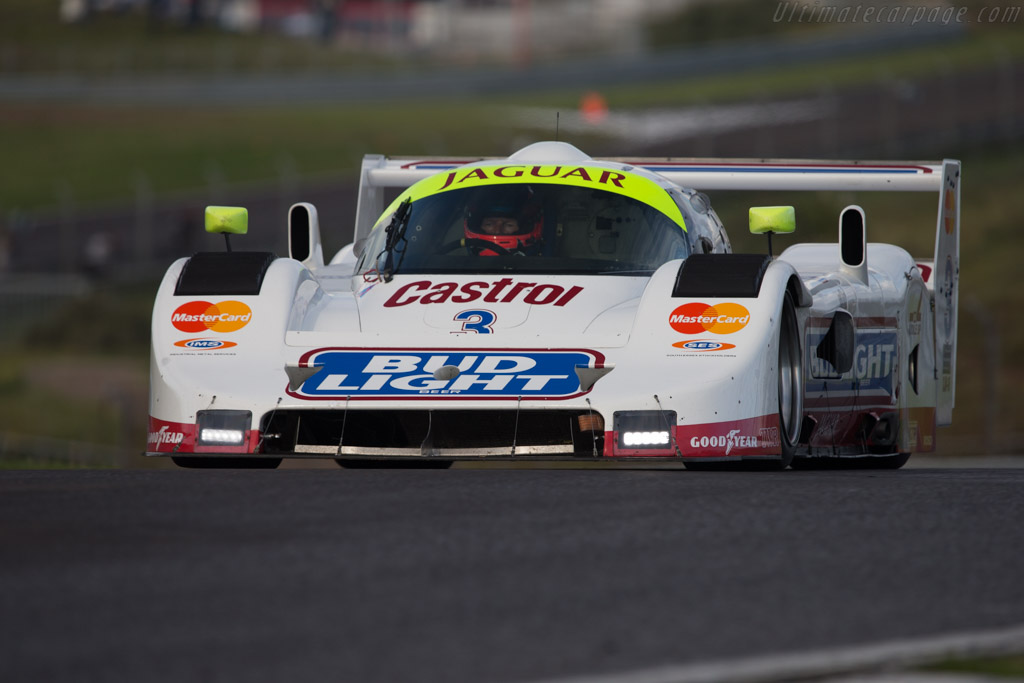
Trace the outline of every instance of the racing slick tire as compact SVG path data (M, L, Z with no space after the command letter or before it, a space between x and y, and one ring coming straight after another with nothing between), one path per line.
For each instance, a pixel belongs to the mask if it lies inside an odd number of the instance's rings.
M803 421L803 373L802 366L803 356L801 348L799 327L792 295L786 291L783 303L778 342L779 346L778 375L779 430L781 458L778 462L779 469L785 469L792 464L799 440Z
M172 456L172 461L179 467L201 469L276 469L282 462L281 458L248 457L238 458L203 457L182 456Z
M419 460L384 460L339 458L334 461L343 469L448 469L453 464L452 460L439 459Z

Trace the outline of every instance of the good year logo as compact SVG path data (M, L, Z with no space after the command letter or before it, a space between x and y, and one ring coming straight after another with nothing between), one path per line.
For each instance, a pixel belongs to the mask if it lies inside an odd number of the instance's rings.
M223 301L216 304L204 301L191 301L179 306L172 315L172 323L178 330L188 333L200 333L208 331L223 333L234 332L246 326L252 318L252 310L245 304L238 301Z
M725 449L725 455L730 455L734 449L764 449L770 451L779 448L780 442L778 429L774 427L763 427L758 430L758 435L742 435L740 429L733 429L723 435L713 435L695 436L690 439L690 446L695 449L702 448Z
M675 330L683 334L702 334L706 332L722 335L736 332L744 328L750 320L750 313L744 306L734 303L721 303L713 306L703 303L691 302L678 307L669 315L669 324Z
M177 445L182 443L185 435L183 433L175 431L169 431L168 425L162 425L158 431L149 433L147 443L153 446L155 450L160 450L161 445Z

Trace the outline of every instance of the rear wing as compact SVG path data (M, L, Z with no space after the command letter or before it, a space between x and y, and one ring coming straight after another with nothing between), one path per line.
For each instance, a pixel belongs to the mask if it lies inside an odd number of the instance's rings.
M942 192L945 177L951 170L958 179L959 161L927 162L876 163L851 161L731 160L698 159L610 158L601 160L626 164L653 172L680 186L702 190L858 191ZM354 239L365 237L385 208L385 188L403 189L426 177L470 163L488 160L501 161L498 157L416 159L412 158L388 158L381 155L366 155L362 162Z
M626 164L653 172L680 186L702 190L859 191L933 192L939 196L934 261L923 264L922 272L935 301L935 333L938 379L936 418L939 425L950 425L954 406L959 265L960 190L960 161L947 159L941 162L883 162L775 160L769 159L749 160L646 158L610 158L600 160ZM385 207L385 189L405 188L430 175L478 161L502 159L498 157L414 159L366 155L362 163L354 239L366 237Z

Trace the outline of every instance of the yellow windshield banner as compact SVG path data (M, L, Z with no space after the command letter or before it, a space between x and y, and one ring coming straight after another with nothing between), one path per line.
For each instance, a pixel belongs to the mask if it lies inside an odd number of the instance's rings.
M650 179L631 172L598 167L571 164L559 165L538 165L509 164L505 165L462 167L426 178L409 187L390 205L383 215L390 215L403 200L410 199L414 201L436 194L462 188L504 184L551 184L570 185L604 190L633 198L648 205L669 217L685 231L686 226L679 208L664 189Z

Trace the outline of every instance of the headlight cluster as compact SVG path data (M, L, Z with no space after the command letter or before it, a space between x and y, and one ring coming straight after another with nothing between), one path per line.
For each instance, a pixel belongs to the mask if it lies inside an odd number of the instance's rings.
M197 447L244 447L251 423L252 411L226 410L207 410L198 412L197 417L198 436L197 441Z
M614 429L617 436L616 448L622 450L640 450L651 451L651 455L672 452L672 432L676 424L676 411L616 411L614 415Z
M622 433L622 440L624 446L631 447L639 447L661 445L666 445L670 442L669 433L666 429L661 431L651 431L635 432L631 431Z

